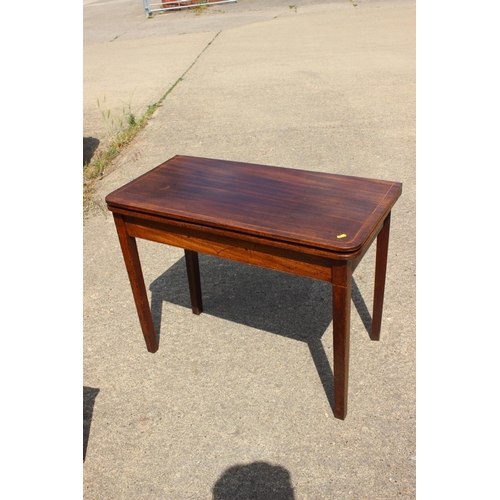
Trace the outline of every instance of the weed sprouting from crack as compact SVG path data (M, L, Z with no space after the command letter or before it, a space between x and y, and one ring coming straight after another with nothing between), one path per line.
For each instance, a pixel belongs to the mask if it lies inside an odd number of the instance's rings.
M97 105L101 110L101 114L106 124L108 141L107 147L102 150L97 152L91 160L83 166L83 202L84 214L89 213L92 207L99 204L94 200L95 186L97 181L103 177L113 161L128 144L136 137L140 130L144 128L147 123L166 98L175 88L217 37L220 33L220 30L200 53L193 62L156 103L149 105L145 113L138 118L131 112L131 106L129 102L128 109L123 108L123 117L114 117L109 109L101 109L101 103L98 98ZM107 100L104 95L103 106Z
M193 10L195 11L196 15L201 15L208 7L208 0L199 0L200 5L196 6Z

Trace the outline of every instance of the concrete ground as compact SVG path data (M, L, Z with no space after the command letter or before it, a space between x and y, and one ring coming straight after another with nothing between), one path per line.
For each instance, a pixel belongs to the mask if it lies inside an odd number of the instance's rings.
M332 374L331 289L324 283L208 257L200 256L204 314L192 315L182 250L141 240L138 245L155 321L160 331L160 348L156 354L147 353L111 215L104 210L91 213L84 222L84 496L87 500L134 499L369 499L416 498L415 485L415 1L247 1L211 7L203 12L179 11L146 18L140 1L84 2L84 137L93 144L105 144L107 129L96 99L117 119L129 107L136 116L159 99L183 76L141 133L121 155L97 187L97 200L177 153L393 180L403 182L403 194L393 210L381 341L371 342L368 335L373 283L374 247L368 252L354 274L348 415L345 422L332 418Z

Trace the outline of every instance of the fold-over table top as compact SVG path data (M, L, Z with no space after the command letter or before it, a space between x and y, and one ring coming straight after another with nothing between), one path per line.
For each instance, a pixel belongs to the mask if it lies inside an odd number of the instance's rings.
M326 173L186 156L176 156L106 196L106 203L111 211L116 208L178 220L255 236L343 253L357 251L375 228L387 215L401 194L402 183Z

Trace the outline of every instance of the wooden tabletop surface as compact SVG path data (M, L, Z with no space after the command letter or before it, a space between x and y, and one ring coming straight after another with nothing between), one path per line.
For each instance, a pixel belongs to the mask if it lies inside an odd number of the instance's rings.
M402 183L293 169L186 156L176 156L108 195L105 200L110 210L114 207L272 239L320 248L336 252L349 252L359 250L375 227L385 218L400 195L402 188Z

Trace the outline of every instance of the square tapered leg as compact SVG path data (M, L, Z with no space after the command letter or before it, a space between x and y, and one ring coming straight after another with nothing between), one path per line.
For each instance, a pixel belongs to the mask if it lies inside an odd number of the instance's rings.
M333 329L333 336L334 358L333 362L334 374L334 414L336 418L344 420L347 412L348 384L349 362L350 326L351 284L352 272L349 262L339 262L339 264L334 266L332 275Z
M135 238L128 235L125 221L121 215L114 213L114 218L117 231L134 298L141 326L148 351L153 353L158 350L158 342L154 328L150 307L144 281L142 270Z
M203 310L199 264L198 253L193 251L185 250L185 256L188 279L192 309L193 313L199 315Z

